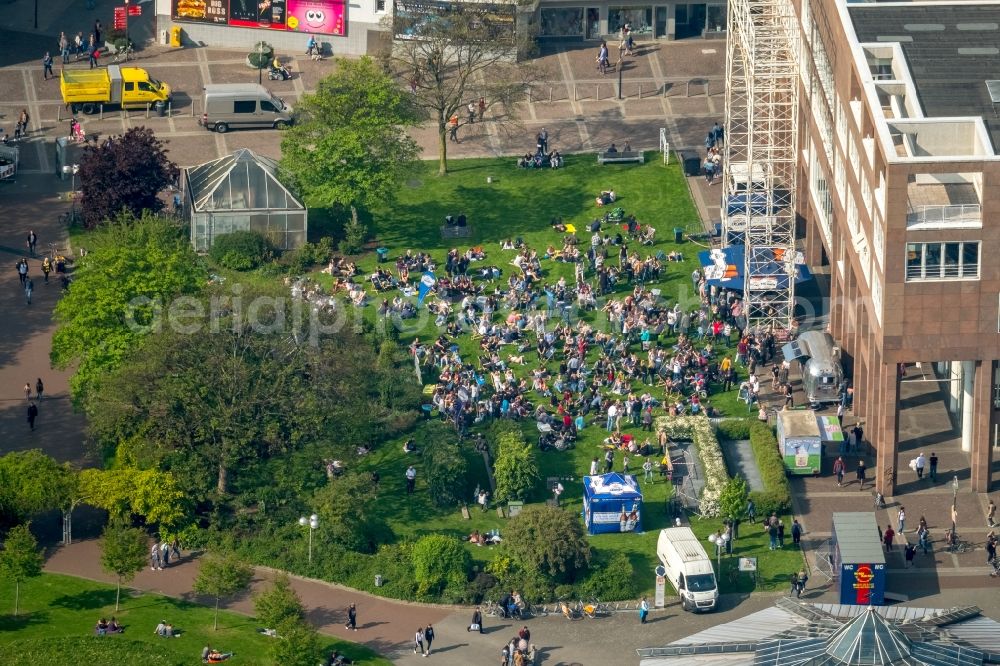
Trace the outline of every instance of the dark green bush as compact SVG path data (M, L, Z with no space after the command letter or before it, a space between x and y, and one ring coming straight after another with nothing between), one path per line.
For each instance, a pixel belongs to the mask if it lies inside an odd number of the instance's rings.
M771 427L761 422L754 422L749 429L750 442L761 476L764 488L763 492L754 492L750 495L757 506L757 514L764 515L771 512L785 513L791 509L791 492L782 457L778 447L778 442Z
M721 441L730 441L745 440L749 438L751 427L754 421L747 419L727 419L719 421L716 427L718 439Z
M237 231L232 233L219 236L214 241L209 253L212 260L224 267L232 270L245 271L254 269L271 259L273 255L273 249L265 236L259 233L251 231Z
M249 65L254 68L261 69L268 67L274 56L274 50L272 46L265 42L258 42L253 47L248 56Z
M603 601L620 601L634 599L637 593L633 566L627 555L621 552L616 552L606 563L591 567L592 573L584 582L582 586L582 593L588 597L595 597Z
M434 440L426 451L424 458L430 496L436 505L440 507L455 506L467 496L467 487L468 465L459 445L449 438Z
M293 274L300 274L306 272L315 265L325 265L329 260L334 248L333 240L329 237L324 237L315 243L307 243L295 250L282 254L281 263Z
M447 588L451 590L453 595L457 592L460 597L464 594L471 562L471 557L460 541L455 538L439 534L432 534L420 538L413 546L411 555L414 569L414 577L419 586L418 593L423 598L434 598Z

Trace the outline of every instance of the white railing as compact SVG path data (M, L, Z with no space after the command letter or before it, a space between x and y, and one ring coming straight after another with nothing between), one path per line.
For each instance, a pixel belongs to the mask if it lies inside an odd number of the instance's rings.
M982 220L981 204L953 204L951 205L927 205L912 207L907 214L907 228L923 226L948 226L960 223L974 223L981 224Z

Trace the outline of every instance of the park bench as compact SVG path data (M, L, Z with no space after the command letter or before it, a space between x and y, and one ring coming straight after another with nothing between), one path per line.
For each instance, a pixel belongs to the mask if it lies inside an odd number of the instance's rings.
M635 162L644 163L644 153L640 151L634 151L624 152L620 151L613 153L604 152L598 153L597 160L599 164L612 163L618 163Z
M470 227L466 226L451 226L445 225L440 227L440 230L442 239L467 237L471 236L472 231Z

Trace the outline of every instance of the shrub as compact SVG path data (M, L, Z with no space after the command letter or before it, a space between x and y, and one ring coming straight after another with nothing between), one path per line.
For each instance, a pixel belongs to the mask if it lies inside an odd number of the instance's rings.
M745 440L749 439L751 426L755 421L748 419L725 419L717 422L716 429L719 440L730 441Z
M414 568L414 577L418 585L418 595L425 597L438 596L446 588L463 593L468 579L468 573L471 563L471 557L461 542L454 538L439 534L432 534L420 538L414 545L412 551L412 560Z
M368 227L359 220L356 208L351 206L351 218L344 224L344 236L339 245L340 252L350 255L355 255L361 253L363 249L368 236Z
M558 582L572 582L580 571L590 563L591 551L578 516L554 507L537 505L527 507L508 523L503 543L503 550L523 572L540 572L543 576Z
M621 552L616 552L605 564L599 567L593 567L593 572L584 583L582 587L584 595L606 601L620 601L634 599L637 593L633 566L627 555Z
M269 66L274 56L274 50L272 46L265 42L261 41L256 43L248 54L247 61L250 67L257 69L263 69Z
M254 600L255 615L265 628L275 628L289 621L300 621L305 617L304 608L300 599L295 591L291 588L289 577L283 574L275 578L270 588L256 596Z
M744 514L747 505L748 491L748 486L746 480L741 476L737 476L730 479L721 492L719 500L721 515L727 518L733 519L738 518Z
M436 505L440 507L454 506L466 496L467 490L467 483L468 465L459 445L450 439L439 439L431 443L424 458L426 465L426 471L430 496Z
M750 442L761 477L764 488L764 492L754 492L750 494L756 505L758 514L765 515L770 512L786 513L791 509L791 491L783 460L780 453L777 440L771 427L763 423L755 422L750 427Z
M327 264L334 249L333 240L329 237L324 237L315 243L306 243L296 250L283 254L282 262L292 274L302 274L315 265Z
M277 627L278 637L272 645L272 654L275 664L281 664L285 666L313 666L323 662L323 651L318 633L312 626L300 619L288 618L281 625Z
M315 493L313 503L320 518L320 524L316 532L317 539L323 543L333 543L357 552L374 553L379 543L388 541L392 535L391 531L378 514L378 510L371 498L371 480L369 475L348 474L332 481Z
M526 499L540 479L540 474L534 448L524 440L523 435L518 431L509 430L500 434L498 438L496 455L494 463L494 477L496 482L495 499L499 502Z
M252 270L272 258L273 251L266 237L259 233L251 231L237 231L232 233L221 235L215 239L209 253L212 260L226 268L241 271Z

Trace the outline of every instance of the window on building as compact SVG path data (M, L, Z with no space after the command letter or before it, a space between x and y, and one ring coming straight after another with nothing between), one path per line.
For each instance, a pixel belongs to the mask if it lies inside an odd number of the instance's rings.
M979 279L980 249L980 241L968 242L950 242L908 243L906 259L906 281L918 280L973 279Z
M610 34L618 33L625 24L629 25L633 34L637 35L652 34L652 7L639 6L637 7L608 7L608 30Z
M386 10L386 0L375 0L375 11L378 13L384 13Z

